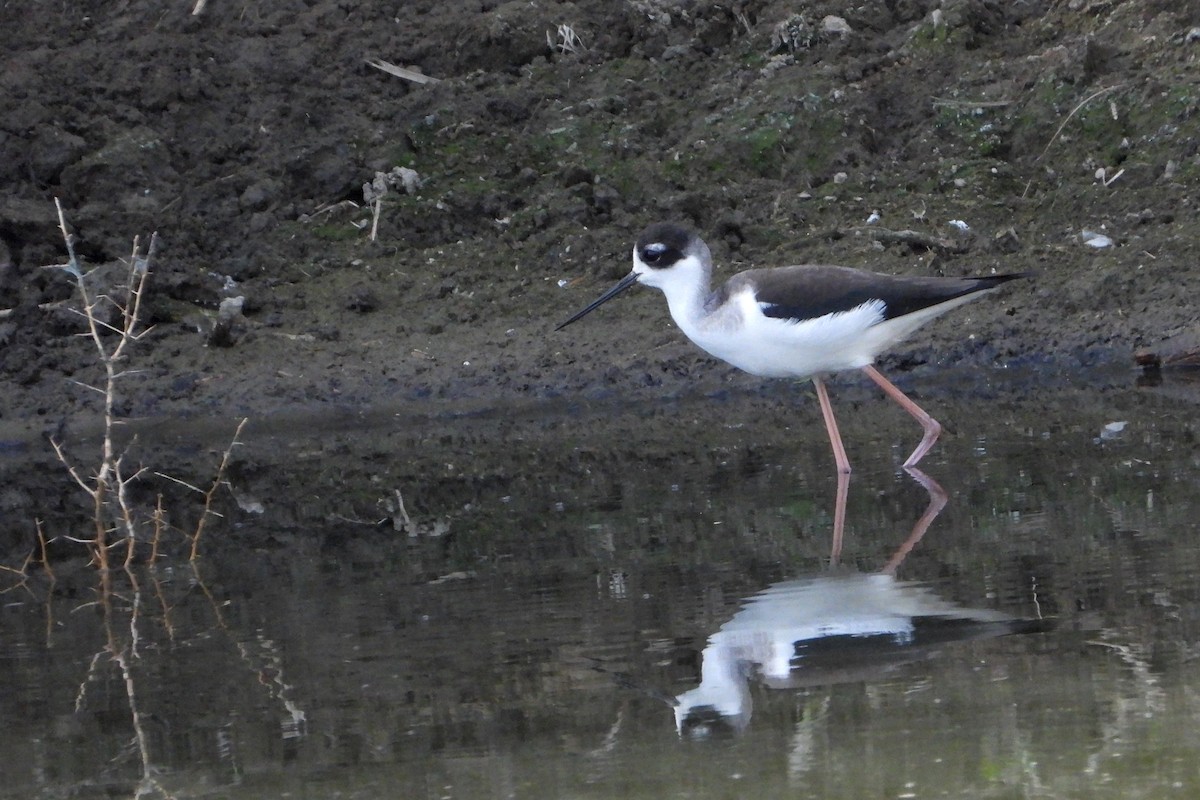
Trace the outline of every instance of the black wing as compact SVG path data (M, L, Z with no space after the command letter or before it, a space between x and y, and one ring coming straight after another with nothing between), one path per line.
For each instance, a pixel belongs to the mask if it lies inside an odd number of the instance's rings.
M752 285L755 297L768 317L799 320L815 318L829 314L849 311L873 300L884 303L884 319L896 318L970 294L986 291L1008 281L1027 276L1019 274L963 278L895 276L836 266L794 266L775 269L750 270L733 277L719 292L724 297L745 289L747 282Z

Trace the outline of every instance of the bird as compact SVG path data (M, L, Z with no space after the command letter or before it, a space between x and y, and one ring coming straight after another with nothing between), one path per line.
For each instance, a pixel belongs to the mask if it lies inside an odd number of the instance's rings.
M769 378L807 378L813 381L839 473L849 474L851 470L824 380L829 373L860 369L923 427L922 439L902 466L913 467L934 447L942 429L938 422L873 366L877 357L935 318L1027 273L964 277L897 276L842 266L802 265L753 269L738 273L715 290L711 288L713 261L710 249L696 232L677 222L656 222L643 230L634 244L632 271L601 296L554 328L558 332L639 283L663 291L672 317L684 334L702 350L748 373Z
M948 644L1053 631L1053 620L1016 617L994 609L965 607L941 597L924 583L899 579L893 572L865 573L842 571L799 576L773 584L741 601L739 610L710 635L700 656L700 684L667 701L673 709L678 734L693 740L745 732L752 718L755 694L751 684L777 690L894 679L897 668L931 658Z

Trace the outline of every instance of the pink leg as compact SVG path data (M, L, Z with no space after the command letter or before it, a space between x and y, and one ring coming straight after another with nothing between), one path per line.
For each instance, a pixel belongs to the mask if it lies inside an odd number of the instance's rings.
M831 567L838 565L843 544L844 532L850 475L848 471L838 473L837 484L830 563Z
M818 375L812 378L815 385L821 409L831 443L838 472L842 474L850 474L851 468L838 429L824 382Z
M915 524L910 534L880 571L889 574L894 574L908 554L922 538L927 530L948 502L948 497L943 488L934 480L916 467L906 467L905 471L926 489L929 497L929 503L924 513Z
M895 401L920 423L924 431L923 438L917 447L904 463L903 467L911 467L916 465L928 452L936 442L941 432L941 425L885 377L873 365L863 366L863 371L877 383L889 397Z

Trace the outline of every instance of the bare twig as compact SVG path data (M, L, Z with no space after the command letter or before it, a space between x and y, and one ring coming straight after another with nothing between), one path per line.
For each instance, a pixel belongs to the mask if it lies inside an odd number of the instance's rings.
M152 581L161 609L161 623L164 629L173 641L175 637L175 628L171 617L172 607L167 599L162 581L155 576Z
M73 610L98 607L103 611L105 646L93 656L78 687L75 702L77 711L87 705L89 687L101 678L101 668L118 670L135 736L129 752L141 761L141 778L134 796L156 795L173 798L158 780L153 758L154 741L147 727L150 719L138 690L142 649L149 650L148 629L142 629L142 602L150 602L151 590L161 607L162 627L171 638L175 635L167 589L154 572L170 527L161 492L151 513L138 508L134 484L148 471L131 463L129 445L122 449L116 435L120 419L116 397L118 380L134 373L125 363L135 343L151 329L142 324L149 267L157 246L157 235L152 235L145 250L136 237L125 271L105 280L115 285L111 291L96 283L96 275L85 273L77 254L61 203L56 200L59 226L67 253L67 261L53 267L69 274L75 285L77 312L83 321L83 336L91 342L104 377L91 384L78 383L102 396L103 425L98 466L85 466L70 456L61 442L52 438L52 448L74 482L91 499L91 530L62 532L50 540L40 519L35 521L38 541L19 569L0 565L0 572L16 574L24 586L28 581L30 564L39 560L51 582L55 579L48 555L50 541L80 542L86 547L96 568L96 599ZM220 516L213 507L218 489L226 484L232 454L247 421L242 420L222 457L210 486L204 490L176 478L170 479L203 495L203 509L190 539L190 564L196 570L198 549L209 516ZM139 568L139 541L149 543L148 564L153 585L143 590ZM220 613L212 594L201 583L202 590ZM51 614L47 614L47 637L53 626ZM204 7L199 0L195 13Z
M747 35L752 35L753 32L751 24L744 10L734 7L733 12L735 18L743 27Z
M1012 101L1007 100L985 101L961 100L946 98L938 98L936 97L931 100L934 107L969 108L999 108L1006 107L1012 104Z
M123 454L118 456L115 451L115 429L118 422L115 410L116 382L130 372L118 368L130 345L144 335L145 329L139 330L142 305L151 261L157 248L157 234L152 234L147 250L143 254L139 238L135 237L123 287L127 295L122 302L105 293L93 294L74 248L74 238L68 229L61 202L55 198L60 231L68 254L68 263L54 266L70 274L75 283L83 307L78 312L87 323L87 336L92 342L105 373L103 387L80 384L101 393L104 398L104 428L100 466L94 477L86 480L68 457L58 441L50 440L56 454L77 484L93 499L94 539L89 542L96 565L102 569L108 569L108 514L112 510L128 541L127 564L132 560L136 530L133 511L125 490L129 483L142 475L140 469L127 478L122 471ZM117 324L107 323L101 310L106 306L116 309L120 318ZM106 338L105 333L115 336L115 342Z
M29 553L19 569L5 565L0 565L0 572L11 574L20 579L12 585L0 590L0 596L18 588L24 588L29 591L27 584L29 579L28 567L33 553Z
M377 239L378 225L381 212L382 200L382 196L378 196L373 203L373 215L370 236L370 241L375 242Z
M192 545L189 560L194 562L198 556L198 549L201 537L207 520L210 515L217 515L211 508L213 499L218 488L224 483L226 470L230 461L234 447L239 443L239 438L249 419L244 418L239 424L230 443L224 452L219 466L210 487L204 494L204 504L202 512L192 537Z
M546 41L551 50L556 50L563 54L576 53L585 49L584 43L572 27L566 23L558 25L556 31L557 41L552 37L550 32L546 31Z
M946 254L954 254L968 252L971 246L969 241L961 240L956 240L930 235L908 229L896 230L872 226L863 230L876 240L885 245L894 244L904 244L909 246Z
M148 562L152 567L156 564L159 556L159 549L163 532L165 528L165 511L163 505L163 496L161 492L157 495L156 506L152 516L152 529L151 550Z
M90 683L97 679L98 667L101 658L106 651L101 650L93 655L88 668L82 681L77 691L74 709L77 714L82 710L87 698L87 688Z
M425 74L414 70L398 66L389 62L378 59L367 59L366 63L370 66L397 77L419 84L440 83L440 79Z
M193 491L199 494L204 494L205 492L197 486L178 478L165 473L155 471L154 475L168 480Z
M400 521L400 530L411 533L415 532L415 528L405 506L401 492L398 488L394 490L396 501L396 506Z
M48 543L41 520L37 519L35 524L40 550L40 562L44 572L52 583L56 580L55 574L50 564L47 551L48 547Z

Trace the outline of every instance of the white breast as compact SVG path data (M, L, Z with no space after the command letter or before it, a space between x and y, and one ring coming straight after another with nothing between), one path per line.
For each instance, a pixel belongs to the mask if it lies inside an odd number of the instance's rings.
M743 291L729 298L727 302L712 313L675 320L693 342L711 354L749 373L766 377L803 377L865 366L871 363L879 352L894 342L886 335L882 301L871 301L849 311L798 322L765 316L750 291Z

